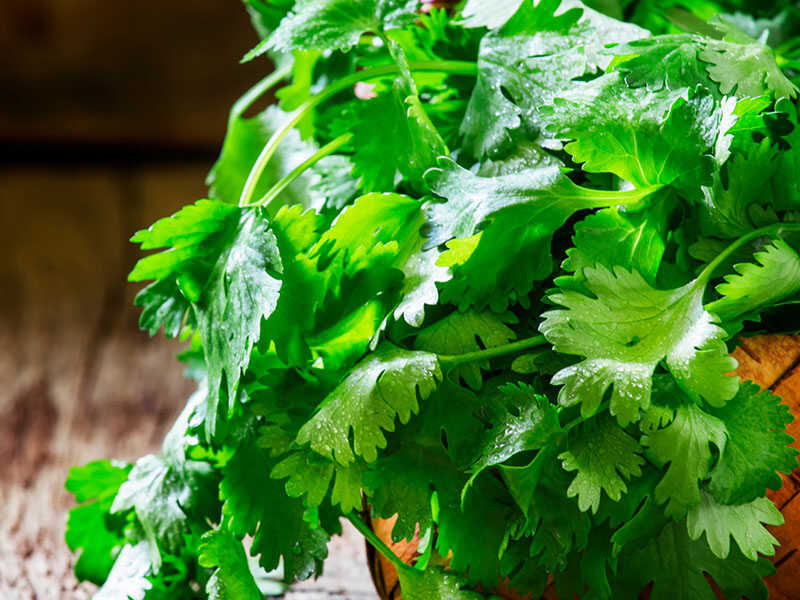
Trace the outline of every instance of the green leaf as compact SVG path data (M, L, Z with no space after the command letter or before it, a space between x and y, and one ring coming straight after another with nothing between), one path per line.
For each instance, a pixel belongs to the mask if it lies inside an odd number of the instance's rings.
M730 555L730 538L734 540L745 557L753 561L758 560L758 554L772 556L779 543L762 525L781 525L784 521L782 514L768 498L762 497L746 504L736 505L726 505L718 503L710 494L702 491L700 504L691 508L687 516L687 528L690 538L697 541L704 533L711 551L718 557L724 559Z
M725 320L733 319L757 309L771 305L800 291L800 257L784 240L776 239L754 255L754 262L740 263L734 266L736 274L725 276L725 282L715 288L722 298L707 305L707 309Z
M343 515L362 507L362 474L361 467L357 462L346 467L324 458L313 452L295 452L277 464L271 473L271 477L279 479L288 478L286 485L286 493L292 497L304 497L305 506L312 508L319 506L324 501L333 480L330 502L340 505Z
M712 453L710 445L713 444L720 453L724 453L726 445L726 430L723 421L705 412L693 404L680 406L672 423L663 429L656 430L642 437L641 444L648 449L650 455L657 463L668 466L663 477L655 489L655 500L660 503L669 500L665 510L667 515L677 519L685 515L687 510L699 504L701 500L699 481L706 478L712 465Z
M229 532L219 529L206 532L202 537L198 551L198 562L200 566L214 570L213 575L209 578L206 588L210 600L262 600L263 597L250 571L242 543Z
M154 587L148 577L152 574L151 555L147 542L142 541L134 545L129 544L123 547L117 558L105 582L100 589L94 596L94 600L119 600L123 598L127 600L145 600L148 591Z
M499 390L505 407L497 417L492 420L492 427L484 435L478 446L477 454L478 458L470 467L474 478L486 468L503 463L516 454L526 451L541 449L553 443L563 431L559 422L557 407L550 403L546 397L536 394L530 386L520 383L503 385Z
M126 480L131 469L131 465L117 461L99 460L88 463L83 466L70 468L68 477L65 484L66 489L74 495L76 501L82 503L88 501L102 501L113 497L117 492L121 484Z
M555 451L546 449L543 457L533 460L528 466L522 467L501 466L504 483L509 486L511 494L525 516L517 533L523 539L530 542L529 555L549 573L564 570L570 553L582 551L586 546L593 523L586 512L581 511L575 501L567 498L567 490L570 483L570 477L555 460Z
M765 192L765 186L777 169L780 161L776 160L776 151L766 139L759 145L750 144L744 152L734 152L725 165L714 173L712 185L702 187L702 202L699 207L699 219L704 235L726 238L734 238L745 234L753 229L751 213L754 209L768 203L769 194Z
M600 266L584 270L586 287L595 297L566 289L550 295L549 300L566 308L546 312L540 329L558 352L585 356L586 360L557 372L551 382L562 385L558 400L565 406L581 404L583 415L595 414L608 386L613 386L609 412L624 426L639 419L639 411L649 408L653 373L657 364L664 360L673 375L694 398L718 407L734 396L738 388L738 379L725 375L737 367L735 360L729 357L723 340L726 335L702 305L703 287L692 282L683 287L671 290L655 290L637 273L617 267L612 271Z
M148 455L137 460L115 497L110 509L112 513L122 513L133 509L144 538L148 545L154 572L158 572L166 555L173 554L183 547L185 535L189 532L192 523L201 522L218 514L219 506L216 496L216 475L208 463L187 458L187 451L194 438L187 437L190 420L205 398L205 390L201 387L190 399L174 425L165 437L162 447L163 455Z
M739 97L757 97L767 91L772 92L776 98L795 98L798 92L796 86L788 80L776 63L773 51L765 44L751 38L732 25L720 19L714 24L724 35L723 40L707 40L703 51L699 53L699 58L710 64L707 68L710 77L719 84L721 92L726 95L734 94Z
M209 387L205 426L206 434L213 437L216 433L219 412L227 418L234 405L240 377L247 367L254 344L259 339L262 320L268 318L277 306L281 283L278 278L283 266L276 239L262 209L242 210L237 228L229 239L226 249L216 262L203 293L194 305L196 318L203 345L209 377Z
M518 9L524 0L497 0L492 3L488 3L482 0L467 0L461 12L461 15L463 20L461 24L465 27L486 27L490 29L495 29L506 23Z
M690 34L668 34L639 39L614 47L611 51L619 57L614 60L614 70L621 73L626 84L632 88L645 87L650 91L675 90L682 88L694 88L699 84L705 84L709 88L709 75L705 65L697 59L702 46L703 37Z
M652 92L642 88L628 88L620 73L611 73L588 82L577 83L553 99L552 103L541 110L548 131L563 140L571 140L564 148L585 171L595 173L612 173L638 187L672 183L679 179L687 185L701 183L707 179L711 170L710 154L718 135L720 114L712 97L698 93L691 94L685 89Z
M568 498L577 496L579 508L583 511L591 510L596 514L599 507L602 490L614 501L619 501L622 495L628 491L624 479L641 476L644 459L641 455L642 450L637 441L629 435L610 417L601 417L598 421L584 426L579 437L569 445L569 449L558 456L565 471L578 471L567 492Z
M158 305L146 304L143 319L151 330L159 324L150 320L149 311L160 310L165 301L162 294L152 295L154 285L171 291L175 303L181 307L190 299L201 338L209 376L205 429L210 437L216 433L219 408L225 417L233 406L242 372L246 369L254 342L259 336L262 317L268 317L277 306L282 265L275 237L262 209L241 209L215 200L201 200L168 218L160 220L148 229L137 232L132 239L145 250L168 247L166 251L149 255L138 262L128 278L133 281L156 279L156 283L139 293L140 303L146 303L153 297ZM172 310L163 313L173 328L177 315Z
M442 376L437 357L431 353L406 351L384 344L353 368L351 372L323 402L318 411L301 429L297 438L298 444L309 444L313 450L346 466L354 460L356 453L370 463L376 459L378 450L387 444L382 430L391 431L395 430L395 416L404 425L419 409L419 399L424 400L433 390Z
M190 464L179 466L169 464L163 457L148 455L138 460L131 471L126 482L122 484L111 507L111 512L118 513L133 509L140 524L150 548L152 564L157 571L164 552L171 553L182 546L184 533L188 530L189 514L194 503L193 498L204 485L202 480L208 477L208 466L204 463Z
M557 14L561 3L557 0L543 0L536 3L527 0L516 5L521 7L504 27L485 36L481 41L478 63L478 76L461 129L466 149L477 159L508 153L516 137L524 135L522 129L541 129L542 122L536 111L541 105L550 101L553 95L574 85L574 80L605 68L611 60L611 54L605 46L614 42L624 42L644 36L647 32L637 27L612 20L594 11L572 8ZM464 8L473 11L474 19L467 25L481 21L497 23L507 16L505 4L489 3L478 12L473 3Z
M480 225L484 227L478 242L466 260L454 269L454 279L447 284L445 300L456 304L465 309L472 304L481 309L493 298L507 299L512 292L525 296L531 290L534 281L550 275L553 265L550 245L554 234L576 211L637 202L655 190L648 188L631 192L600 191L577 186L556 166L545 166L527 169L496 177L480 177L460 167L450 159L440 159L440 168L429 171L426 177L433 191L448 201L427 205L430 222L429 245L438 245L454 238L466 238L476 233ZM496 310L503 310L502 301L491 305ZM439 261L441 265L450 258L446 252Z
M409 93L403 81L397 80L391 88L366 101L359 101L355 104L354 121L350 126L353 130L355 151L351 159L353 164L353 175L359 179L359 185L364 192L393 190L400 178L405 177L417 188L421 188L423 172L434 165L437 157L448 153L447 148L430 122L417 96ZM375 131L381 131L384 135L376 136Z
M789 446L793 443L793 437L785 432L786 426L792 422L792 415L788 407L782 403L779 397L766 390L762 391L754 384L745 381L740 388L738 394L723 407L709 411L725 423L727 434L727 444L710 476L709 491L720 501L726 504L741 504L750 502L764 495L767 489L779 489L783 482L777 472L789 474L798 466L797 450Z
M422 571L409 567L398 570L398 576L403 596L406 600L481 600L486 597L476 592L462 589L466 582L463 578L436 568L429 568Z
M575 277L582 280L584 268L600 265L611 268L617 265L630 270L639 272L650 285L654 285L666 250L668 233L667 222L672 204L666 201L654 202L649 210L637 212L627 211L616 207L612 207L598 211L576 224L573 239L574 248L567 250L567 258L561 267L575 273Z
M135 297L134 304L143 308L139 321L140 328L149 332L151 336L155 335L163 325L165 337L174 338L181 334L190 309L190 303L180 290L177 281L170 279L162 279L151 284L140 291Z
M369 504L373 515L384 519L398 515L392 531L392 540L412 539L417 533L422 537L431 529L434 519L432 497L458 499L465 479L442 448L427 448L411 443L405 443L395 451L382 455L371 465L364 478Z
M471 310L464 313L456 311L421 330L414 343L414 348L442 355L452 355L463 354L504 345L516 339L516 333L506 325L517 323L517 318L511 313L500 315L487 311L479 312ZM471 388L477 390L482 387L483 381L481 370L488 370L491 364L487 359L468 363L455 368L452 372L456 379L460 377Z
M137 282L151 279L169 282L177 287L169 288L174 294L180 293L175 302L194 301L198 299L216 261L223 249L239 215L237 207L213 200L200 200L194 204L186 206L172 216L161 219L147 229L139 231L131 238L132 242L140 244L143 251L166 247L170 250L149 255L139 260L129 276L129 280ZM162 303L164 298L158 297Z
M407 24L417 8L419 0L298 0L291 13L284 18L272 35L248 53L243 60L250 60L269 50L281 52L292 50L349 50L358 43L363 33L376 33Z
M220 496L224 501L222 513L228 528L239 538L248 535L254 536L250 555L260 556L259 563L268 571L276 568L283 557L285 578L289 581L306 579L321 573L322 563L327 555L328 534L307 513L302 501L287 495L283 482L270 478L270 472L274 464L265 452L250 442L242 445L224 467L222 480L220 484Z
M684 523L667 524L660 534L643 547L632 550L620 557L620 580L628 584L616 588L614 597L636 597L644 587L653 582L650 600L716 600L717 596L706 578L707 573L729 599L767 600L767 590L762 578L775 571L766 559L760 559L756 562L749 560L736 550L725 560L717 558L703 541L692 541L687 534Z
M113 565L115 556L125 542L123 533L124 519L115 524L111 520L110 510L113 499L120 487L126 480L131 467L125 464L117 464L106 461L95 461L84 466L71 468L66 484L66 489L75 495L75 500L84 504L70 509L65 536L67 546L74 552L80 550L80 555L74 566L76 577L80 580L87 580L100 585L106 580Z

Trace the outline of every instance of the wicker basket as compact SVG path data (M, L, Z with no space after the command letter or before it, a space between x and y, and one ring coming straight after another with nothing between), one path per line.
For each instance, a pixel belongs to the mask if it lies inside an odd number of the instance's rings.
M800 442L800 336L783 336L771 335L745 339L733 355L739 362L737 374L777 393L790 408L796 420L789 426L789 433ZM770 593L769 600L800 600L800 469L790 476L784 478L784 486L779 491L770 491L768 495L784 515L785 523L781 526L768 528L781 544L772 558L777 572L766 580ZM401 594L396 570L392 564L368 546L368 557L369 565L378 593L383 600L401 600ZM392 542L391 533L395 518L372 520L372 527L381 539L405 562L411 563L416 557L417 539ZM492 593L509 600L534 600L529 596L520 596L501 582ZM558 600L553 590L548 587L543 600ZM647 592L642 592L642 600L647 599Z

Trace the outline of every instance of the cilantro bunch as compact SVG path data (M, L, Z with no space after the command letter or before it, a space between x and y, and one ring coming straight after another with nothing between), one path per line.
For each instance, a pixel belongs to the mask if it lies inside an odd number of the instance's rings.
M234 105L221 154L208 179L209 195L132 237L148 254L137 263L130 280L151 282L137 297L143 329L188 341L183 359L200 385L164 442L163 452L129 464L101 461L72 470L67 485L81 504L70 513L66 542L79 553L76 575L102 585L96 599L254 599L321 572L329 541L347 518L398 568L404 600L474 600L503 580L521 594L539 595L552 579L561 598L633 599L650 584L652 599L714 599L711 578L727 598L764 599L776 541L765 528L783 518L765 494L798 464L785 429L792 417L776 396L730 374L738 365L728 354L742 335L800 331L800 128L797 109L798 15L790 3L621 0L586 6L575 0L475 0L439 7L411 0L245 0L263 40L245 59L268 54L278 67ZM397 517L392 537L421 539L417 563L404 565L371 530L362 516ZM276 93L280 104L257 111L257 99L284 82Z

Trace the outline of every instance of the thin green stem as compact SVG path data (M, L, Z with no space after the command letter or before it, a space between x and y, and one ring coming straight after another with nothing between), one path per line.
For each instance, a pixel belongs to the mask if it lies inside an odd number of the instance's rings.
M451 369L462 364L499 357L516 353L531 348L547 344L546 338L542 335L538 335L511 343L479 351L455 355L439 355L439 362L442 368L447 369Z
M353 525L375 549L394 565L398 570L410 568L410 566L403 562L374 532L356 513L351 513L345 516Z
M235 102L230 111L229 123L239 117L248 109L264 94L291 74L291 65L285 65L266 76L252 87L241 97Z
M761 228L753 231L739 238L728 246L704 268L696 280L695 286L702 286L706 285L713 275L717 268L739 248L760 237L767 236L774 236L778 234L782 231L800 231L800 223L780 223Z
M260 199L252 204L246 206L253 207L257 206L268 207L284 190L310 167L325 157L335 152L342 146L348 143L352 138L352 133L345 133L327 144L321 148L296 167L279 181Z
M240 206L250 205L257 184L264 169L275 152L279 144L291 130L311 111L317 106L331 97L359 82L375 79L398 73L400 68L394 64L388 64L356 72L338 80L307 100L291 113L289 120L271 136L259 155L248 176L240 200ZM477 74L477 67L475 63L459 61L418 61L408 63L412 71L423 71L444 72L454 74L473 75Z

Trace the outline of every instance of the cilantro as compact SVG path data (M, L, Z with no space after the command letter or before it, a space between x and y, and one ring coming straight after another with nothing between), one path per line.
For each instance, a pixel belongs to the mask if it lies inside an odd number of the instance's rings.
M641 475L641 467L645 460L640 455L641 449L637 442L629 436L611 419L607 418L600 421L593 427L587 425L580 438L563 453L558 456L565 470L578 472L567 491L567 497L577 496L579 508L584 511L590 508L596 513L599 507L601 492L605 491L611 500L618 501L623 493L627 491L624 480Z
M142 329L189 342L182 356L199 385L158 453L128 464L99 461L72 470L66 485L78 501L67 522L66 542L76 552L75 575L101 585L97 599L255 599L321 573L331 540L345 517L398 569L400 593L410 600L478 600L502 581L522 597L539 597L551 581L560 597L683 599L766 598L764 582L780 535L771 536L783 517L765 495L799 464L787 428L792 414L778 397L734 376L736 336L800 331L793 314L800 300L800 122L797 117L800 45L787 2L683 1L466 0L443 9L415 0L243 0L262 41L244 59L267 54L277 67L234 103L220 154L207 179L209 194L132 237L145 252L129 279L148 283L136 297ZM420 540L419 555L406 566L368 526L367 516L395 519L391 538ZM270 92L279 103L258 112L253 106ZM281 566L280 582L265 573Z
M207 533L203 536L199 551L198 561L201 566L208 568L216 568L216 572L209 579L206 589L211 600L261 600L262 596L250 572L241 542L228 532L221 530L214 530Z

